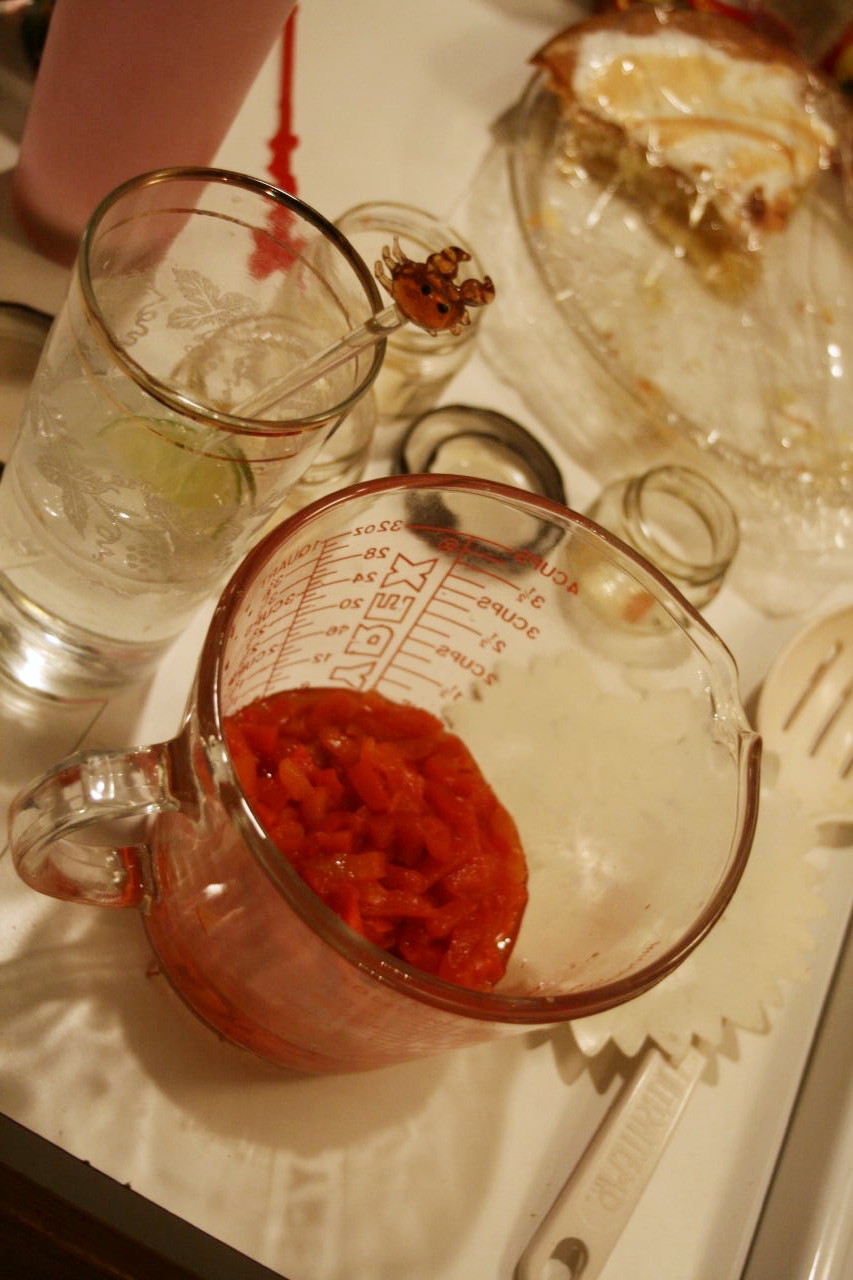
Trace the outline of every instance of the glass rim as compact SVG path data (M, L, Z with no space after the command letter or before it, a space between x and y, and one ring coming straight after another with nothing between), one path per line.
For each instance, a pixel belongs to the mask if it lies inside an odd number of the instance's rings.
M737 666L724 641L654 566L585 516L553 500L495 482L456 475L411 474L362 481L319 498L278 525L253 548L229 580L214 611L200 658L196 687L199 728L208 750L216 742L213 771L221 797L253 858L304 924L345 962L382 983L433 1008L492 1024L547 1026L607 1010L651 988L679 966L718 921L738 885L749 856L757 821L762 740L749 723L737 687ZM739 795L728 856L713 894L673 945L631 973L563 994L525 995L467 989L420 970L380 948L350 928L304 882L261 825L239 783L224 739L221 697L227 643L234 618L243 605L247 582L259 573L283 543L328 512L355 499L371 499L390 493L437 488L513 502L542 517L586 533L595 542L606 543L615 556L632 562L645 576L663 605L669 600L675 625L690 624L689 637L717 678L713 702L726 706L735 719Z
M368 222L386 221L390 224L396 218L407 218L411 220L411 229L405 228L403 232L415 238L426 235L427 230L436 230L456 237L461 248L470 253L472 263L478 271L483 268L476 249L464 234L443 218L411 203L389 200L377 201L364 201L347 209L334 220L336 227L351 221L358 224L358 231L372 230Z
M363 377L341 401L318 412L287 419L244 418L206 405L169 386L128 355L116 339L102 311L90 272L90 257L97 235L108 212L133 191L179 181L204 185L216 184L236 187L269 202L271 206L284 206L317 229L338 251L348 263L364 289L366 305L375 313L382 309L383 301L377 285L367 265L344 234L326 217L297 197L259 178L222 168L198 166L173 166L149 171L128 179L106 195L91 214L82 236L75 266L87 312L101 341L112 357L138 385L167 407L184 416L208 423L236 435L283 436L318 429L330 421L348 413L374 382L382 366L387 339L383 338L374 345L373 358Z
M679 576L698 585L714 582L724 576L738 551L739 543L739 527L735 511L721 490L702 474L683 466L667 464L654 468L632 479L627 486L623 499L623 509L630 522L640 553L656 562L666 574ZM679 499L692 509L707 530L712 552L705 558L690 559L668 549L655 535L643 500L660 495Z

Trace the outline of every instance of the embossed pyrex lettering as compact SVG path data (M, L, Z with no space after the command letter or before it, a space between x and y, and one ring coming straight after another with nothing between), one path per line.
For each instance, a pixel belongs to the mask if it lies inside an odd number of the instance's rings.
M362 621L357 624L344 649L345 655L363 658L369 657L375 660L369 665L362 663L353 666L343 664L333 668L333 678L353 688L363 688L374 669L375 661L390 651L399 630L416 601L416 593L423 589L437 563L435 558L415 562L402 553L397 553L392 565L383 578L381 586L365 605ZM389 589L404 586L411 588L408 592Z
M359 690L366 688L375 666L375 660L366 662L349 664L339 664L332 667L330 671L330 677L333 683L344 685L352 689Z
M389 588L397 586L407 586L416 592L421 591L435 568L437 562L435 558L419 561L413 561L402 553L398 553L395 557L390 569L383 579L381 584L383 588Z
M393 640L395 633L393 627L385 624L373 624L361 623L356 628L346 647L346 653L351 654L378 657L384 653Z
M371 621L385 621L393 623L403 622L415 600L414 596L397 592L379 591L372 599L365 613L365 618Z

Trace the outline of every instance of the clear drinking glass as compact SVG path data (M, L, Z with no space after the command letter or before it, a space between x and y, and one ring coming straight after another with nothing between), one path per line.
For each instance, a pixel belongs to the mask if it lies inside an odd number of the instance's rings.
M288 494L272 521L282 519L321 497L362 479L367 468L377 425L378 413L375 396L371 387L325 443L311 465Z
M450 333L431 334L410 324L402 327L388 337L383 367L375 384L379 414L386 417L414 417L431 408L449 381L464 365L473 353L482 312L473 307L469 312L470 323L457 335ZM428 212L400 202L362 203L336 219L336 224L370 266L382 258L383 248L393 249L394 237L399 239L401 250L408 257L420 263L430 254L451 245L460 247L472 256L460 269L460 279L483 276L483 270L474 250L459 233Z
M60 696L82 696L114 687L144 675L201 602L220 586L331 434L370 387L383 361L382 342L280 403L260 411L244 408L273 381L361 324L382 305L372 274L335 227L306 205L258 180L218 170L175 169L142 176L120 187L97 208L84 235L67 298L48 338L0 490L0 671L29 687Z
M220 598L205 641L183 728L173 740L142 748L71 756L19 794L10 811L10 845L17 870L32 887L72 902L138 908L161 967L188 1006L221 1035L282 1065L310 1071L364 1070L595 1012L637 995L678 965L719 918L742 873L756 821L760 745L739 702L735 665L721 641L655 570L586 519L549 500L482 480L419 475L366 482L328 496L280 525L249 553ZM465 743L517 826L526 857L528 901L506 973L492 990L475 990L425 972L372 943L315 895L265 830L242 784L228 745L227 717L280 691L310 687L375 692L437 715ZM597 577L619 568L641 583L669 624L673 639L663 666L631 664L635 636L595 608Z

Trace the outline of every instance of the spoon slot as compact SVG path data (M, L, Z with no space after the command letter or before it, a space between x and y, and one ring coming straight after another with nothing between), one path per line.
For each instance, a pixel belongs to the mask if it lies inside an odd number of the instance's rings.
M782 723L782 731L787 732L791 729L804 707L811 701L814 694L841 654L843 646L840 641L835 641L830 650L817 665L796 701Z
M853 652L836 639L813 669L798 697L781 722L781 733L798 735L805 755L810 759L831 753L838 761L838 775L845 779L853 768Z
M849 785L853 778L853 606L848 606L833 614L817 620L790 641L771 667L763 687L757 710L757 723L765 743L765 763L777 765L776 783L797 794L822 827L831 824L853 832L853 794Z

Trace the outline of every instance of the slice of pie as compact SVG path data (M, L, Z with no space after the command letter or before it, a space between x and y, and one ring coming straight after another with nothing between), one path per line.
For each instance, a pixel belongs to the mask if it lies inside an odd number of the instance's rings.
M707 284L725 294L737 296L752 282L765 236L783 231L798 203L823 171L833 166L839 150L839 113L849 112L838 93L791 50L733 20L712 13L642 6L622 12L612 11L574 25L551 40L532 59L560 101L566 128L566 154L576 172L587 173L642 206L650 224L693 263Z

